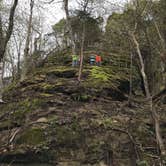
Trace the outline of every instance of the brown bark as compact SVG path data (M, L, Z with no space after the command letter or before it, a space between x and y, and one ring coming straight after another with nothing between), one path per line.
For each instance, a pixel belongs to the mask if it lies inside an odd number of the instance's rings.
M30 63L30 59L29 50L31 38L32 30L32 20L33 14L34 0L31 0L30 5L30 12L28 24L27 34L25 46L24 53L24 62L21 78L21 80L25 79L26 76L28 72Z
M136 146L132 143L130 143L129 151L130 159L130 165L133 166L137 166L137 161L136 163L137 159L137 156L135 152L135 147L133 146Z
M17 80L19 80L21 76L21 47L22 45L20 40L18 51L18 55L17 68Z
M133 87L132 88L133 81L132 76L133 78L133 72L132 74L133 70L132 72L133 64L133 55L131 51L130 58L130 85L129 96L129 100L128 98L129 106L131 104L132 94L132 89Z
M82 36L81 45L80 60L80 65L79 70L78 81L80 84L81 80L83 66L84 52L85 37L85 21L83 18L83 25ZM86 12L87 6L88 8L89 0L86 0L84 3L83 7L83 11Z
M150 93L147 77L145 71L144 63L143 58L141 53L139 44L133 32L131 35L131 36L135 45L137 53L138 54L141 67L141 72L144 84L146 95L147 98L149 102L149 106L152 117L154 122L156 138L157 144L160 151L161 155L166 155L165 149L162 137L160 131L160 125L158 115L156 111L153 106L153 102L152 97Z
M112 150L108 150L107 152L106 161L107 166L115 166L114 163L114 155Z
M2 79L3 75L3 62L0 62L0 103L4 102L3 101L2 98L2 94L3 90L2 92L3 88L3 77Z
M83 65L84 52L84 48L85 34L85 25L83 22L83 30L82 35L81 48L80 61L79 73L78 78L79 83L81 80Z
M13 29L14 23L14 18L15 10L17 6L18 2L18 0L15 0L13 5L10 10L9 21L9 23L5 37L3 41L3 45L4 46L0 47L1 48L0 53L0 59L1 61L4 56L6 50L7 44L10 39ZM2 28L1 26L0 30L2 34L3 33ZM2 24L1 19L0 20L0 24Z
M16 37L15 36L16 35L12 35L14 36L15 45L16 45L17 55L17 72L16 70L17 74L16 79L19 80L21 76L21 53L22 41L20 36L19 34L20 39L18 44Z
M13 6L11 7L9 17L9 24L7 28L6 34L4 34L3 30L2 19L0 14L0 67L1 65L0 70L0 102L3 102L2 97L3 82L2 79L3 79L2 76L3 78L2 71L3 67L1 66L3 66L3 62L2 62L5 55L5 53L8 42L9 41L13 30L14 24L14 16L15 12L18 2L18 0L14 0Z
M70 39L72 44L72 54L75 55L76 53L76 47L74 39L74 35L72 30L71 21L69 13L68 4L68 0L63 0L64 4L64 6L66 17L66 24L70 35Z

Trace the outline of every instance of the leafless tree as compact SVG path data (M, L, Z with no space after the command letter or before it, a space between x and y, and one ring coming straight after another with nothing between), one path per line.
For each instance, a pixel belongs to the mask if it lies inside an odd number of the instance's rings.
M1 13L0 16L0 102L3 102L2 97L2 91L3 87L2 78L3 60L4 56L5 56L5 52L7 47L8 41L9 41L13 30L14 22L14 16L15 12L18 2L18 0L14 0L13 6L11 7L10 12L9 18L9 22L6 33L3 31L3 27Z
M30 45L32 34L32 24L33 12L34 4L34 0L31 0L30 3L30 13L28 23L27 35L26 40L24 52L24 63L21 76L21 80L25 79L27 73L29 69L30 61L30 57L31 59L30 54Z
M83 66L84 53L84 49L85 35L86 26L85 23L85 19L83 19L82 22L83 27L82 30L83 28L82 33L81 45L80 58L80 64L78 78L79 83L80 83L82 74ZM88 0L84 0L82 5L83 9L84 14L85 13L87 9L88 5L90 1Z
M72 54L75 55L76 53L76 45L75 44L73 31L71 25L71 20L69 12L69 8L68 7L69 1L67 0L63 0L65 13L66 15L66 24L68 31L70 35L70 39L72 44Z
M160 129L159 116L153 104L152 95L149 88L149 83L147 77L147 75L145 71L145 66L142 53L141 52L140 45L135 34L135 32L137 29L138 25L137 21L135 23L134 30L130 31L129 34L130 36L132 41L133 41L140 64L140 70L143 80L143 82L145 90L146 97L149 104L149 112L150 112L154 123L156 139L157 144L159 149L162 156L166 155L165 147L164 146L163 139L161 135ZM146 7L149 5L146 5L140 13L140 17L144 16L144 15L146 12ZM140 3L136 0L135 3L135 7L137 8L139 4ZM134 19L136 20L138 19Z

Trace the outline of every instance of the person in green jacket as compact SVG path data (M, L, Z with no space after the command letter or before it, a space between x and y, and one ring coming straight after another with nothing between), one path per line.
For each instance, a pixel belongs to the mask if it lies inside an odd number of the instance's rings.
M72 55L72 66L74 67L78 65L78 56L76 55Z

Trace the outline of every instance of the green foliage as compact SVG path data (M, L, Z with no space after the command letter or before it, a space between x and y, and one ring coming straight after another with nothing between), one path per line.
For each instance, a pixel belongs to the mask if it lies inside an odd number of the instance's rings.
M85 27L85 46L86 44L87 43L93 43L94 45L94 42L99 42L100 40L101 34L101 30L99 26L101 22L99 20L101 19L96 19L91 16L89 15L91 14L81 11L77 11L76 16L75 15L72 19L72 24L71 22L73 31L79 38L79 42L81 41L83 25L84 23ZM92 30L93 28L93 32Z
M124 18L124 13L122 14L117 13L113 13L108 19L107 21L106 30L104 38L107 39L104 42L104 44L106 48L107 51L110 51L110 53L115 53L121 55L128 55L130 50L129 42L125 42L128 41L130 41L129 40L126 33L126 24Z
M65 19L61 19L59 22L52 27L55 32L60 34L64 32L66 21Z
M23 132L19 139L17 139L17 144L21 144L34 145L36 146L41 144L45 141L46 141L44 134L44 131L40 128L30 128Z
M83 27L84 24L85 26L85 43L84 47L87 48L88 48L89 45L95 45L95 43L100 43L100 42L102 35L102 31L100 27L100 26L103 22L103 20L101 17L97 18L92 17L90 14L84 11L77 10L71 17L71 25L73 34L75 37L75 41L77 50L79 53L80 48L80 44L82 39ZM63 44L67 43L67 38L69 38L69 32L66 31L67 28L65 27L66 25L66 20L62 19L59 22L53 26L53 29L57 36L61 37L63 42L64 42ZM93 32L92 30L93 28Z
M71 63L71 59L72 59L71 55L71 51L67 49L63 51L57 51L54 53L48 56L48 64L47 64L48 66L53 65L69 65L67 64Z
M148 2L144 0L140 0L134 4L129 2L129 5L126 5L126 9L121 13L114 13L108 18L106 26L106 30L104 38L105 38L104 45L111 53L115 53L119 55L119 59L129 56L132 53L134 56L133 65L139 69L138 65L139 66L137 58L137 54L131 38L128 34L134 30L135 23L137 23L137 27L135 30L135 34L140 46L141 53L143 57L145 65L145 71L147 75L149 84L150 90L154 94L160 91L161 85L158 84L163 84L162 79L163 75L162 74L162 65L160 51L163 52L162 44L156 29L154 25L154 19L164 40L165 28L165 13L161 13L161 11L165 11L165 1L161 0L159 1L155 1L150 5L148 5ZM142 14L143 10L145 12Z

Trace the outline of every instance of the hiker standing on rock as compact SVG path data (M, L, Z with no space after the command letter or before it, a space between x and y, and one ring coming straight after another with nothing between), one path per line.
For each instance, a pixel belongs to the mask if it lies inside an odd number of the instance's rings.
M78 56L76 55L72 55L72 66L74 67L78 66Z
M90 65L94 65L95 63L95 57L96 56L92 55L90 57Z
M97 66L101 66L101 56L97 55L96 56L96 64Z

